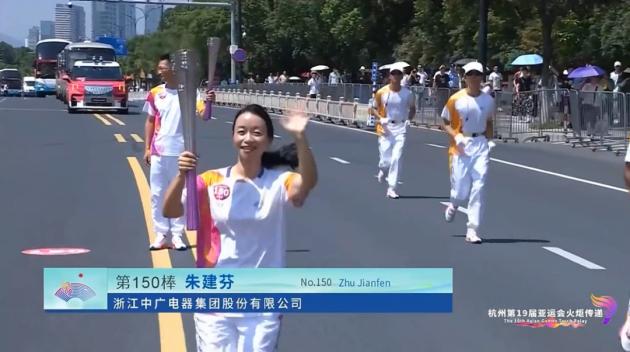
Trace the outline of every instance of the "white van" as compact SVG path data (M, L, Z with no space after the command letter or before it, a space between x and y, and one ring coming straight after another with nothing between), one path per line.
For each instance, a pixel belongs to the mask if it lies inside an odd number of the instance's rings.
M26 96L34 96L36 95L35 84L35 77L30 76L26 76L24 77L23 78L23 95Z

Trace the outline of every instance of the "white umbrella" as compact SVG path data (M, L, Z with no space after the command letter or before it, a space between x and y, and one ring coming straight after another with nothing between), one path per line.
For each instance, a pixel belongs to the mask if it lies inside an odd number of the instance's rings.
M407 63L403 61L398 61L400 62L396 62L393 64L391 65L401 65L405 68L409 67L411 66Z
M296 76L293 76L289 77L289 80L292 81L300 81L301 79L301 78Z
M384 65L380 67L379 66L379 70L388 70L392 64L387 64L385 65Z
M324 65L318 65L313 67L312 66L311 71L317 71L328 70L329 68L328 66Z

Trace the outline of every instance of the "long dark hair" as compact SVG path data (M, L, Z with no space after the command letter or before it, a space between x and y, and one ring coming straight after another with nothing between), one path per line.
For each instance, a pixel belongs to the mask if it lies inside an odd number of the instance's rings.
M266 151L262 154L261 161L262 167L270 169L283 166L288 166L295 170L299 164L298 160L296 143L292 143L285 145L274 151ZM274 137L274 130L271 118L265 108L257 104L250 104L238 111L234 118L232 126L232 133L234 134L237 119L241 115L248 112L260 117L265 122L267 133L267 137L272 141Z

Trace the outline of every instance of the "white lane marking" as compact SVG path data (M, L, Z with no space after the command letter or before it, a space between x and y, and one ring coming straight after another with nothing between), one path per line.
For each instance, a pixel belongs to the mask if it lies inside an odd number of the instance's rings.
M588 269L595 270L605 270L605 268L585 259L574 254L557 247L541 247L549 251L565 258Z
M541 173L558 177L570 180L587 184L599 187L622 192L626 193L629 192L625 189L601 183L579 178L563 174L553 172L520 164L494 158L490 158L490 160L500 163L524 169Z
M278 135L274 134L274 138L281 139L282 137Z
M431 144L427 143L426 145L429 146L442 149L447 149L448 147L440 145L435 144Z
M351 163L347 161L336 157L330 157L330 159L331 159L338 162L342 164L349 164Z
M490 160L500 163L541 173L566 179L584 183L600 187L627 193L628 191L625 189L617 187L583 179L562 174L531 167L524 165L503 160L494 158L490 158ZM376 133L371 131L367 131L350 127L337 125L332 124L318 121L311 120L310 123L314 123L323 125L328 126L346 129L357 132L366 133L376 135Z
M457 208L458 211L464 214L468 215L468 211L467 208L461 207L461 206ZM448 207L451 204L447 202L440 202L440 204L441 204Z
M226 124L230 124L230 125L234 123L231 121L225 121Z
M6 100L8 98L2 98L1 100L0 98L0 103Z

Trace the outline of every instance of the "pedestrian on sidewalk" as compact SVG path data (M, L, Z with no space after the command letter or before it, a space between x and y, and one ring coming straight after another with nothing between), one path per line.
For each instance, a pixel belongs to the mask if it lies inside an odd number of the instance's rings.
M485 203L484 198L484 191L489 161L489 140L492 139L493 127L492 122L495 106L494 100L489 94L482 92L481 88L484 72L483 66L477 62L471 62L464 66L466 88L461 90L450 97L442 113L444 124L444 130L451 136L451 143L449 149L449 156L451 183L450 202L445 211L445 218L447 222L452 222L457 212L459 206L463 206L468 198L468 217L466 241L472 243L481 243L482 241L477 232L482 222Z
M312 71L311 73L311 77L307 83L307 84L309 88L309 97L313 99L317 98L318 93L319 94L321 82L321 79L318 72L316 71Z

